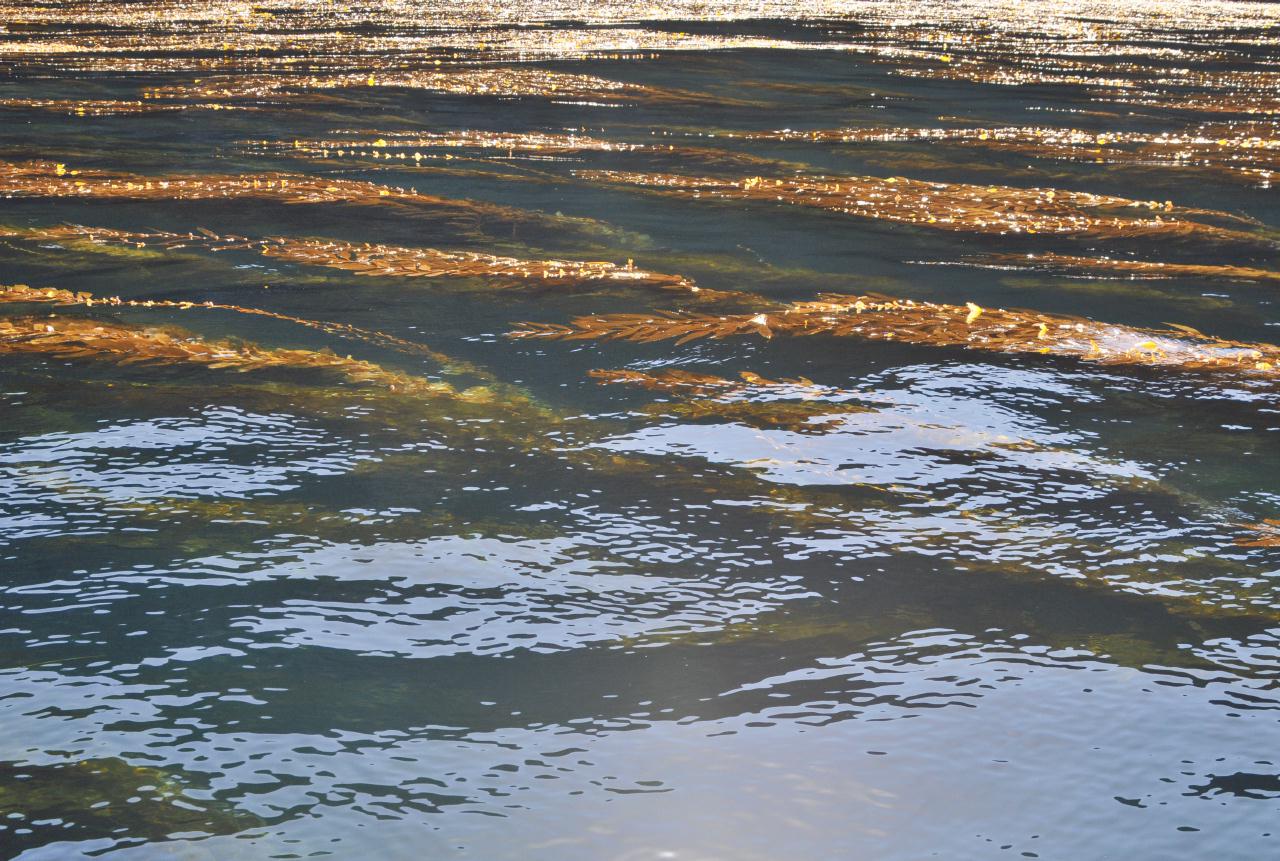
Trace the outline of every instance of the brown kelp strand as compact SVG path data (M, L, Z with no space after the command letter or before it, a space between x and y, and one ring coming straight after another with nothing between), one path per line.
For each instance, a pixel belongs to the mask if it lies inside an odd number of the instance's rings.
M809 207L860 217L949 231L999 235L1020 234L1048 234L1096 238L1186 237L1255 244L1266 241L1257 235L1185 218L1181 214L1193 212L1240 221L1233 214L1180 209L1170 202L1140 201L1112 196L1048 188L1024 188L924 181L898 177L810 177L725 179L664 174L648 174L612 171L577 171L581 179L610 185L634 186L693 199L759 201Z
M183 233L157 231L139 232L71 225L44 228L0 228L0 236L13 236L42 241L73 242L173 249L202 248L214 251L247 250L287 262L342 270L365 276L417 278L470 278L483 280L488 287L498 289L528 286L579 289L601 287L638 288L684 293L709 301L736 294L704 289L684 276L649 271L635 266L631 260L621 265L613 262L514 258L476 252L355 243L336 240L281 237L250 238L228 235L223 237L210 231Z
M584 134L536 132L498 132L478 130L461 130L439 133L374 131L341 137L295 140L291 142L260 141L262 147L339 155L350 150L367 151L377 149L480 149L512 152L558 154L589 152L631 152L648 148L645 144L610 141Z
M1252 535L1236 538L1236 545L1250 547L1280 547L1280 519L1273 519L1269 518L1260 523L1244 525L1244 529L1249 531Z
M675 368L649 372L627 369L596 369L589 371L588 375L602 385L620 384L685 397L748 397L764 393L772 397L805 399L832 398L847 394L838 389L819 385L805 378L770 380L750 371L743 371L736 380Z
M295 240L272 238L261 245L261 252L267 256L292 262L335 268L368 276L479 278L496 285L519 286L523 285L585 287L600 285L653 288L714 298L721 291L704 291L684 276L653 272L635 267L631 261L621 265L609 262L519 259L475 252L422 249L321 240Z
M434 133L370 131L347 136L274 142L265 140L247 143L250 150L330 160L357 158L418 165L433 159L454 159L456 151L486 153L490 157L535 159L594 154L637 154L658 157L678 158L682 163L730 165L766 165L776 169L795 166L756 156L722 149L655 142L614 141L574 132L497 132L476 130ZM435 155L433 151L443 151L444 155Z
M736 424L761 430L778 430L802 434L822 434L832 432L840 427L846 414L866 411L866 407L826 402L747 401L694 400L670 403L649 404L640 408L641 413L654 417L676 419L688 422L708 422L720 424Z
M839 427L842 417L850 413L870 411L872 407L852 401L850 393L818 385L807 379L770 380L751 372L742 372L737 380L729 379L677 369L649 372L626 369L609 370L597 369L589 372L589 376L602 384L622 384L673 395L681 401L647 405L640 410L650 415L693 421L729 422L760 429L775 429L807 434L826 433Z
M311 320L260 309L207 301L199 302L157 299L123 299L117 296L99 297L87 292L74 292L53 288L34 288L27 285L0 285L0 303L30 303L49 304L58 306L160 308L183 310L213 310L265 317L309 328L339 337L356 340L406 353L428 357L442 364L451 362L449 358L425 346L384 333L365 329L348 324Z
M144 90L143 100L184 100L205 101L250 100L281 100L305 98L309 93L360 88L405 88L451 95L514 98L531 96L565 100L614 101L633 99L656 100L680 100L687 97L647 86L627 83L589 75L564 73L535 68L486 67L377 72L338 75L243 75L203 79L188 85L164 86Z
M307 319L262 309L208 301L149 299L123 299L117 296L99 297L86 292L74 292L53 288L34 288L27 285L7 285L0 288L0 303L26 303L107 308L171 309L185 311L209 310L264 317L306 327L334 336L359 341L382 348L427 358L437 364L442 375L453 377L462 377L483 383L506 402L513 404L532 403L532 398L523 389L501 381L487 370L472 363L434 350L425 345L382 332L366 329L349 324Z
M0 108L9 108L17 110L41 110L78 116L96 117L164 113L191 110L251 110L253 106L227 105L216 103L195 103L189 104L134 100L95 100L0 98Z
M1280 116L1280 97L1273 93L1223 92L1188 93L1174 90L1120 89L1116 90L1100 90L1095 95L1097 99L1132 105L1183 112L1237 115L1247 119L1265 116Z
M992 255L981 259L983 264L1085 274L1122 275L1134 278L1206 278L1257 282L1280 281L1280 271L1232 265L1212 264L1192 264L1105 257L1088 257L1043 252L1023 255Z
M799 131L790 129L740 134L744 139L849 143L921 142L945 142L1043 158L1094 163L1210 168L1266 184L1280 171L1280 131L1273 127L1253 124L1239 128L1206 126L1186 132L1143 133L1120 131L1092 131L1038 126L979 128L854 128Z
M382 387L395 393L425 398L452 397L490 399L481 392L458 392L446 382L413 376L369 362L327 352L299 349L271 349L248 343L204 339L181 330L152 327L135 327L111 322L58 316L0 320L0 354L31 354L67 359L88 359L126 365L185 365L245 372L272 369L319 370L338 374L350 382Z
M688 313L623 314L579 317L567 325L529 323L509 334L516 338L584 339L648 342L676 340L678 344L699 339L756 335L761 337L826 335L1019 354L1039 354L1070 357L1101 364L1154 366L1179 370L1224 372L1280 380L1280 346L1216 339L1182 326L1164 330L1134 328L1074 317L1021 310L985 309L973 303L954 305L870 297L825 295L814 301L781 306L776 312L719 316Z
M43 161L0 162L0 197L19 198L23 197L192 201L246 198L274 200L290 204L340 203L371 206L393 206L437 211L443 216L464 220L469 224L479 218L521 223L550 221L567 225L575 221L495 204L421 194L414 189L332 177L317 177L284 173L240 175L171 175L149 176L126 173L68 169L65 164Z

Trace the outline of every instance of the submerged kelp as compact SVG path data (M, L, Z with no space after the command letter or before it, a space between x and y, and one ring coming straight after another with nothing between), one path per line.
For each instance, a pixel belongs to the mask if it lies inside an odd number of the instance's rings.
M422 378L387 369L373 363L325 352L296 349L274 349L227 341L208 341L176 328L134 327L109 322L60 316L0 320L0 353L41 355L69 359L91 359L126 365L188 365L245 372L274 368L330 371L353 383L381 386L392 392L426 398L469 396L488 400L491 396L479 390L471 395L456 392L448 383ZM16 301L32 301L27 296Z
M435 133L374 131L349 133L344 136L277 142L266 141L250 142L247 147L250 151L324 160L331 163L347 159L369 160L406 169L441 160L452 161L462 156L454 153L478 154L490 159L546 160L569 157L630 155L678 163L714 166L755 166L777 170L798 167L759 156L717 148L672 143L613 140L578 133L528 132L520 133L461 130ZM556 177L550 176L542 179L549 181Z
M711 297L718 291L704 291L684 276L649 271L636 267L632 261L622 264L594 261L521 259L469 251L403 247L333 240L277 237L254 239L231 235L223 237L210 231L183 233L155 231L138 232L72 225L44 228L0 228L0 236L12 236L37 241L75 242L172 249L201 248L213 251L249 250L277 260L341 270L365 276L407 278L462 278L483 279L487 287L498 289L527 286L579 289L608 286L653 289Z
M766 140L848 143L926 142L955 144L997 152L1008 152L1040 158L1075 161L1093 164L1129 165L1147 167L1190 167L1211 170L1217 174L1267 186L1280 171L1280 129L1266 123L1228 125L1211 124L1179 132L1094 131L1040 126L1013 127L855 128L741 133L733 136L749 140Z
M128 841L152 841L234 833L266 824L261 818L239 810L225 800L206 800L207 791L192 792L192 781L178 770L139 765L115 757L53 763L0 763L0 812L0 841L7 852L44 845L48 840L89 840L111 838Z
M1023 255L993 255L982 260L986 265L1088 274L1105 276L1114 274L1131 278L1205 278L1257 282L1280 281L1280 271L1223 264L1194 264L1106 257L1088 257L1043 252Z
M690 313L619 314L577 318L567 325L527 323L510 333L510 337L572 340L687 341L753 335L768 339L777 336L825 336L888 340L898 343L973 349L993 352L1064 356L1107 365L1149 365L1188 371L1214 371L1270 379L1280 378L1280 346L1215 339L1184 326L1163 330L1134 328L1073 317L1019 310L985 309L971 302L961 306L864 296L824 295L813 301L785 305L767 313L716 316Z
M1228 789L1271 785L1277 650L1275 394L1275 285L1274 116L1275 101L1280 35L1266 3L1066 0L672 0L670 4L236 0L0 2L0 114L4 115L3 282L38 285L0 292L0 473L0 711L13 763L152 765L165 774L121 778L119 804L68 791L0 834L0 854L379 858L702 858L979 857L995 851L1057 858L1269 856L1273 829L1265 803ZM520 321L577 319L601 340L503 339ZM165 820L151 795L167 776L217 825ZM674 177L715 187L631 195L617 176ZM92 782L25 772L11 782L75 783Z
M380 332L371 331L347 324L305 319L261 309L204 301L150 299L140 300L123 299L117 296L99 297L83 292L76 293L54 288L33 288L27 285L0 285L0 303L49 304L58 306L164 308L186 311L194 309L224 311L265 317L311 328L331 335L358 340L375 345L430 358L446 366L451 360L423 345Z
M698 100L691 95L585 75L554 72L535 68L477 68L456 67L445 70L398 71L330 76L320 75L288 75L240 76L202 80L189 86L154 87L143 92L144 99L163 101L178 100L201 102L211 100L285 100L306 98L309 93L375 87L423 90L456 96L523 97L533 96L567 100L644 100L681 101Z
M1268 519L1259 524L1246 525L1244 528L1252 532L1253 536L1237 538L1236 544L1247 547L1280 547L1280 519Z
M662 174L643 174L614 171L581 171L576 175L585 180L609 185L634 186L693 199L712 200L749 200L817 208L868 219L902 223L938 230L996 235L1041 234L1094 238L1194 238L1256 245L1274 242L1256 234L1189 219L1185 215L1200 214L1224 219L1241 220L1229 213L1184 209L1169 202L1137 201L1119 197L1049 188L1025 188L934 182L895 177L811 177L723 179Z
M387 186L365 181L287 173L268 173L236 176L183 174L154 176L108 171L68 168L65 164L46 161L0 162L0 197L198 201L242 198L277 201L287 204L348 204L360 206L390 206L405 212L436 216L468 227L481 219L514 224L543 224L572 229L593 229L597 226L587 220L557 217L501 205L421 194L412 188Z
M96 117L151 114L191 110L253 110L253 106L227 105L218 103L188 104L122 99L103 99L95 100L0 98L0 107L22 110L42 110L79 116Z
M681 398L681 402L654 404L643 407L643 411L652 415L674 417L690 421L732 422L756 428L786 430L798 433L821 433L833 430L841 425L841 417L850 413L872 411L874 407L858 401L855 395L829 387L820 386L807 379L770 380L751 372L742 372L738 381L677 369L654 372L596 369L588 374L601 384L623 384L666 393Z

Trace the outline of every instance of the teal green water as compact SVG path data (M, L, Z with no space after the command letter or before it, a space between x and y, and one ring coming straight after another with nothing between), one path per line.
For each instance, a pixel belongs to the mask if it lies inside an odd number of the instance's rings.
M1164 279L975 264L999 254L1055 253L1277 270L1277 193L1257 175L1148 154L1127 162L941 142L751 140L741 133L782 129L1055 127L1105 135L1183 133L1280 139L1273 113L1188 106L1190 96L1265 98L1280 52L1275 29L1240 23L1115 27L1116 50L1088 60L1099 83L944 79L938 49L1004 69L1086 56L1077 43L1008 42L1009 56L965 45L953 20L932 43L875 17L688 19L522 28L369 13L359 50L302 41L326 30L277 6L269 23L96 20L81 6L28 19L11 10L0 58L0 159L63 163L62 185L100 170L149 176L269 174L354 179L541 213L534 217L385 204L59 197L10 185L0 202L2 281L143 301L212 302L374 330L448 355L453 363L279 319L225 310L0 303L0 320L83 321L149 334L173 325L211 341L333 353L455 388L440 398L307 367L222 368L176 359L122 364L100 353L24 349L10 329L0 341L0 858L598 859L1267 858L1280 835L1280 550L1246 527L1280 516L1280 396L1269 378L847 338L743 338L647 343L508 339L519 323L683 308L722 313L674 292L468 277L373 277L232 248L94 245L37 235L56 225L368 242L542 259L611 261L791 303L835 291L1066 314L1144 328L1175 321L1238 342L1280 342L1279 281L1187 274ZM952 232L765 201L704 201L585 181L584 168L716 176L876 176L1093 192L1247 215L1247 240L1154 236L1083 237ZM650 87L622 97L459 94L387 83L222 100L227 109L86 116L21 100L139 101L143 90L253 74L390 75L388 69L512 68L579 74ZM293 142L355 136L376 156L378 135L460 132L575 134L678 150L544 151L465 146L398 160L337 153L313 159ZM596 368L811 380L833 420L780 421L764 408L810 401L765 385L720 400L597 382ZM1125 102L1105 82L1124 75L1180 105ZM1151 82L1187 69L1237 77L1230 85ZM872 43L934 53L921 62L852 48ZM263 42L227 55L218 40Z

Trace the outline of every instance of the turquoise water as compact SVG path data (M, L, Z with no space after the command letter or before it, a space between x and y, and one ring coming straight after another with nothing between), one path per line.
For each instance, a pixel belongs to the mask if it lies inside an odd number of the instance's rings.
M982 312L1010 307L1143 329L1177 323L1247 346L1277 341L1276 95L1280 23L1266 4L984 5L803 4L480 8L406 4L87 4L1 6L0 157L0 232L3 283L92 293L96 302L0 301L0 428L0 858L678 859L1263 858L1275 853L1280 793L1280 615L1277 385L1265 362L1217 373L1131 352L1105 363L1038 346L991 353L909 334L634 341L509 338L524 325L611 314L766 315L827 293L886 296ZM978 230L943 192L925 210L959 225L833 212L795 200L695 197L596 179L599 170L721 178L897 178L973 184L1035 221L1053 207L1018 196L1022 188L1172 203L1161 215L1236 232L997 232ZM613 263L612 280L354 271L342 254L303 263L279 250L315 238L516 258ZM306 204L273 186L284 173L290 188L350 179L455 201L411 201L377 191ZM167 190L192 177L240 177L260 190L181 200ZM879 140L794 139L780 130L879 129ZM1254 270L1117 271L1107 259ZM701 293L627 279L636 270L691 278ZM641 371L647 384L603 384L598 369ZM1048 267L1010 259L1047 253L1093 261ZM968 138L910 139L915 129L973 130ZM681 387L672 369L718 378Z

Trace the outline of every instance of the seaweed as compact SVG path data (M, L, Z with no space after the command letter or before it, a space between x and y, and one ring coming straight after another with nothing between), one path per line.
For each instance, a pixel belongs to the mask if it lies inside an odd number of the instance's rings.
M1068 357L1099 364L1153 366L1184 371L1210 371L1269 380L1280 378L1280 346L1212 338L1186 326L1173 325L1168 329L1144 329L1094 321L1084 318L1022 310L985 309L972 302L961 305L827 294L812 301L781 305L769 313L718 315L676 312L587 316L576 318L569 325L528 323L508 334L512 338L621 340L643 342L674 340L679 344L703 338L801 336L849 337L943 347L959 347L990 352Z
M650 372L625 369L613 370L596 369L588 374L600 384L624 384L674 395L684 402L647 405L641 409L645 414L694 421L708 420L741 424L752 428L785 430L805 434L824 433L840 427L842 417L851 413L872 411L874 407L850 400L855 396L837 389L818 385L807 379L770 380L751 372L742 372L738 381L678 369Z
M396 88L422 90L447 95L509 98L536 97L565 100L587 100L613 102L632 100L682 102L702 100L694 94L611 80L590 75L568 73L528 67L455 67L447 69L411 70L384 70L334 75L240 75L200 80L192 84L154 87L143 91L143 100L232 101L236 100L281 101L304 98L316 92L362 88Z
M995 235L1042 234L1098 239L1156 237L1200 238L1252 245L1270 245L1274 242L1258 234L1223 227L1182 217L1195 213L1253 225L1257 223L1229 213L1177 207L1172 202L1140 201L1112 196L1050 188L1024 188L924 181L899 177L813 177L724 179L663 174L648 174L601 170L576 172L581 179L609 185L639 187L691 199L760 201L816 208L859 217L947 231Z
M1280 271L1224 264L1193 264L1106 257L1088 257L1042 252L1024 255L991 255L981 260L992 265L1081 273L1097 273L1123 275L1133 278L1165 279L1170 278L1206 278L1255 282L1280 281Z
M176 769L136 765L114 756L52 763L0 763L0 808L9 816L0 823L0 839L8 849L38 846L51 840L64 841L70 838L86 841L101 838L139 838L158 841L186 836L230 834L265 825L265 821L222 800L204 800L207 791L192 792L192 780Z
M598 231L601 226L589 220L549 215L497 204L420 194L415 189L333 177L318 177L287 173L267 173L231 176L182 174L151 176L119 172L68 168L64 163L36 160L24 162L0 162L0 197L198 201L247 198L278 201L287 204L325 204L340 203L364 206L390 206L410 212L426 212L450 219L467 228L487 219L504 223L546 225Z
M130 231L75 225L64 225L45 228L0 228L0 236L66 243L84 242L92 246L114 246L168 249L201 248L213 251L246 250L293 263L335 269L369 277L482 279L487 289L506 289L529 287L579 290L603 287L651 289L689 295L702 300L713 300L728 293L700 288L693 280L680 275L654 272L636 267L632 259L623 264L600 261L514 258L472 251L406 247L325 239L275 236L256 239L232 235L220 235L207 230L184 233L164 231Z
M438 133L373 131L351 132L347 136L275 142L265 140L246 142L249 151L333 161L345 158L397 163L399 169L419 167L433 161L453 161L460 158L454 152L481 152L490 158L539 160L588 155L636 155L677 160L682 164L701 164L719 166L756 166L774 169L797 169L798 165L720 148L680 145L655 141L640 143L605 139L575 132L501 132L478 130L460 130ZM559 180L557 176L548 176L548 180Z
M1039 158L1148 167L1190 167L1208 169L1218 174L1267 185L1280 170L1280 140L1273 126L1256 123L1244 125L1203 125L1185 132L1088 131L1083 129L1036 126L1007 127L851 128L738 133L732 136L750 140L765 140L842 143L939 142L1033 156Z

